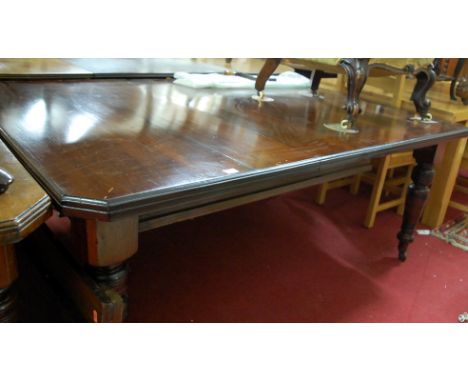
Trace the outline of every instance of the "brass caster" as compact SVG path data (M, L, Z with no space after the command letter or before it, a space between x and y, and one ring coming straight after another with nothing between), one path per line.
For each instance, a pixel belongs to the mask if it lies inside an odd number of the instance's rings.
M355 134L359 132L359 130L355 129L350 121L346 120L343 120L339 123L328 123L324 124L325 127L331 130L346 134Z
M263 91L259 91L257 95L253 95L252 98L253 99L259 102L260 104L264 102L273 102L274 100L273 98L267 97L265 96Z
M427 113L423 119L420 115L416 115L407 119L409 119L409 121L414 121L419 122L425 124L436 124L439 122L435 120L434 120L432 115L431 113Z

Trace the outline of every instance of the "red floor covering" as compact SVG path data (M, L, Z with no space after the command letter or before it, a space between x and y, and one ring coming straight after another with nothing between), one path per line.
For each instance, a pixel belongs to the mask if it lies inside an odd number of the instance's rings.
M343 189L329 192L325 206L317 206L312 202L313 188L293 193L150 231L140 235L139 251L130 262L129 290L130 300L128 321L133 322L456 322L459 314L468 310L468 252L456 248L434 237L418 236L410 247L407 262L401 263L397 260L396 235L402 219L392 211L379 213L374 229L368 230L362 225L369 198L365 190L358 196L353 196Z

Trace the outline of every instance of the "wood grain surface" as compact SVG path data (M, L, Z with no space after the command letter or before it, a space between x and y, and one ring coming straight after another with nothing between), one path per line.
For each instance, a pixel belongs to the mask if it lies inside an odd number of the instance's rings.
M268 92L276 101L260 105L250 98L254 90L191 89L160 80L92 80L88 81L45 82L6 82L0 84L0 133L67 215L108 220L114 216L132 215L179 204L184 208L189 201L200 205L300 181L357 164L369 159L393 152L428 146L438 142L468 135L468 130L460 125L443 122L431 125L407 121L408 113L363 102L363 112L357 124L358 134L341 134L323 127L325 122L338 122L342 119L344 99L343 95L327 93L324 101L305 97L293 90Z

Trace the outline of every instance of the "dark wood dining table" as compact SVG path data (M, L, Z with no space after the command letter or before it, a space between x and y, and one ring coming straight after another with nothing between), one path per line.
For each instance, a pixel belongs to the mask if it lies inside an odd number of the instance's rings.
M254 89L194 89L174 84L171 79L67 79L66 80L20 80L0 82L0 136L51 197L57 210L70 219L75 241L76 257L87 265L93 278L103 285L108 285L125 297L126 261L138 251L138 232L149 230L346 176L369 170L371 159L395 152L413 150L417 164L409 193L401 230L398 234L398 258L404 260L432 180L435 147L438 143L468 136L468 130L464 126L443 121L430 125L408 120L408 112L363 102L363 112L356 126L358 134L346 134L326 129L324 122L341 118L344 95L325 91L325 100L305 97L295 89L269 91L275 102L259 103L251 98ZM121 312L110 321L121 321L125 315ZM95 313L87 315L94 321L102 321Z

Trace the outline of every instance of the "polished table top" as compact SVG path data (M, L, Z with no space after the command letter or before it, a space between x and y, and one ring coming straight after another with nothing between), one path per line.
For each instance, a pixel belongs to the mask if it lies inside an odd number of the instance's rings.
M254 90L196 90L172 84L169 80L142 80L34 81L0 82L0 134L53 198L65 214L106 220L130 214L140 214L163 208L184 208L190 205L206 203L299 181L353 165L387 153L431 145L444 140L468 135L468 130L464 126L442 122L430 125L407 121L407 112L363 102L363 113L358 120L359 133L346 135L324 128L323 122L337 122L342 120L344 96L327 92L325 101L304 97L294 90L269 92L276 102L259 104L250 98Z

